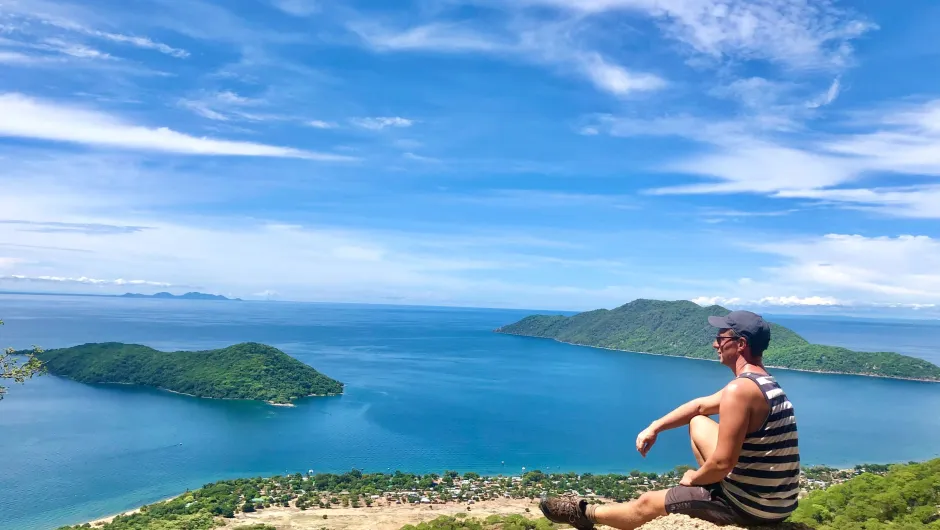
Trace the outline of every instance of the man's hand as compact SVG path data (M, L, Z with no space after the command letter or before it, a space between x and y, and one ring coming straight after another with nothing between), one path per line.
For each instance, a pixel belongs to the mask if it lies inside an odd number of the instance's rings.
M652 427L649 427L640 432L636 441L636 450L644 457L645 457L656 441L658 434Z
M685 486L693 486L692 481L698 471L694 470L690 470L692 469L686 471L680 481L680 485Z

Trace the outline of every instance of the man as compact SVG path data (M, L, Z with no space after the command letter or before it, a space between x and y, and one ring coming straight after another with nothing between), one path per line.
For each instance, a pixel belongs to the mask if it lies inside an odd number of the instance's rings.
M800 467L796 422L792 405L781 388L763 367L762 356L770 341L770 326L760 316L748 311L734 311L724 317L709 316L708 323L719 329L712 346L716 349L720 362L731 369L736 377L716 394L690 401L657 420L639 434L636 441L636 449L645 457L662 431L688 425L693 453L700 467L686 472L678 486L668 490L648 492L626 504L589 505L586 501L567 497L544 498L539 507L550 521L569 524L580 530L590 530L598 523L622 530L632 530L658 517L673 513L679 513L720 524L767 524L782 521L796 508ZM719 414L719 424L708 417Z

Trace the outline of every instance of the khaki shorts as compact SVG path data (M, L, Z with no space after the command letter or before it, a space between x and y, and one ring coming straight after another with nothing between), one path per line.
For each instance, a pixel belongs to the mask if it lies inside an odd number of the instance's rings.
M677 486L668 490L665 499L665 507L668 514L684 514L694 518L700 519L721 525L731 524L742 525L769 524L771 521L764 521L744 513L734 508L729 500L722 493L718 484L703 486Z

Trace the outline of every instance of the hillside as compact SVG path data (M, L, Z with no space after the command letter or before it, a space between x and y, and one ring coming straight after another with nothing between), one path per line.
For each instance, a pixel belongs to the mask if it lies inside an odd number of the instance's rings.
M542 492L554 494L590 490L600 493L596 502L619 502L599 492L632 489L631 484L644 485L620 501L634 498L647 489L645 479L654 477L658 487L669 487L679 476L679 470L661 475L636 472L629 475L553 474L531 471L515 479L507 476L483 477L469 471L462 476L453 471L422 476L398 472L365 474L355 470L342 474L303 474L223 480L185 493L173 499L148 505L123 515L107 518L94 527L104 530L209 530L216 527L235 528L250 524L266 524L276 529L339 530L538 530L570 527L552 524L542 518L537 505ZM786 523L766 528L780 530L890 530L940 530L940 458L924 463L890 466L875 473L860 471L846 482L809 492ZM720 527L681 515L671 515L644 525L641 530L741 530L736 526ZM83 526L69 526L61 529L76 530Z
M49 350L39 355L50 373L85 383L118 383L154 387L205 398L262 400L283 405L301 397L341 394L343 390L343 384L324 375L307 365L270 346L256 343L243 343L216 350L188 352L162 352L146 346L111 342L86 344L68 348Z
M494 331L501 333L554 339L568 343L636 352L715 360L716 356L711 346L716 330L707 324L707 317L714 315L723 316L731 311L718 305L703 307L689 301L662 301L639 299L612 310L602 309L580 313L569 317L558 315L533 315ZM840 347L811 344L790 329L771 323L771 345L763 357L767 366L804 370L936 381L940 381L940 367L923 360L890 352L859 352Z

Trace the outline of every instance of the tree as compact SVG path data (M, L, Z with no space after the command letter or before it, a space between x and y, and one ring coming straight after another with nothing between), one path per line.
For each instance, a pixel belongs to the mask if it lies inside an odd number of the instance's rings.
M5 379L11 379L16 383L22 383L36 375L40 375L46 372L42 362L35 356L43 351L38 346L34 346L32 352L23 354L16 352L13 348L8 348L0 354L0 380ZM0 384L0 400L2 400L6 392L6 388ZM26 357L23 363L21 357ZM0 325L4 324L0 319Z

